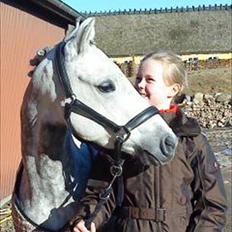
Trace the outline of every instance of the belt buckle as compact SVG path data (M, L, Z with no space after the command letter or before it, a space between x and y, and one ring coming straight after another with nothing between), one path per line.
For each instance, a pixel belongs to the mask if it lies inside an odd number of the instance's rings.
M166 220L166 209L164 208L157 208L155 209L156 221L161 222Z
M156 208L155 210L156 220L157 222L161 222L165 221L166 217L166 209L162 208Z

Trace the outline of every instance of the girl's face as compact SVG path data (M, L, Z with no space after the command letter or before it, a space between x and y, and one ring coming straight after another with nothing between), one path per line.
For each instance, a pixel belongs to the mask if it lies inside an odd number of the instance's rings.
M163 74L164 76L164 67L161 62L153 60L154 59L146 59L141 65L138 71L138 72L135 85L138 91L150 104L155 106L159 109L169 109L172 99L176 94L175 90L176 84L172 85L167 85L164 81Z

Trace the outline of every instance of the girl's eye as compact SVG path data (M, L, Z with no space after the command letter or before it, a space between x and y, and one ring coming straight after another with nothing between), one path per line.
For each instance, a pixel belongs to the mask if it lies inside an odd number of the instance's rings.
M108 80L109 81L105 81L103 82L99 85L97 87L101 92L106 93L107 93L115 91L116 88L115 87L114 83L112 81Z
M152 83L156 81L152 78L148 78L147 81L148 83Z
M136 77L136 82L139 83L141 82L142 78L140 77Z

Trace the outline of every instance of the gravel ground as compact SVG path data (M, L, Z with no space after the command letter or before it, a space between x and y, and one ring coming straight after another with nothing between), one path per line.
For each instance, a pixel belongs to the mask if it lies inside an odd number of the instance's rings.
M228 202L228 208L229 208L227 216L227 223L226 228L224 232L231 232L232 230L232 220L231 222L232 214L232 195L231 191L232 173L232 128L227 128L221 129L222 128L218 129L204 130L204 132L208 138L209 141L215 153L216 157L219 162L221 166L222 173L224 178L224 182L227 194ZM0 227L0 231L3 232L13 232L15 231L13 227L11 218L9 218L9 219L2 223L1 223ZM3 209L10 209L10 202L7 204L1 209L1 214ZM1 222L4 218L6 218L7 213L6 215L0 215Z

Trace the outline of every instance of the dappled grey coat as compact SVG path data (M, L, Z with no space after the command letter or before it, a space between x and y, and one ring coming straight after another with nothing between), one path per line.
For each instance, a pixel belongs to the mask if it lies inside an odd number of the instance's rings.
M145 162L140 158L139 153L135 158L126 160L123 166L124 191L124 199L121 207L116 207L116 189L108 201L97 215L94 221L97 227L97 231L120 232L126 231L129 232L151 232L160 231L179 232L190 231L211 232L222 231L225 224L226 200L224 186L219 166L205 136L200 132L200 128L195 120L187 117L179 110L175 113L164 113L163 117L168 123L179 138L179 141L174 159L167 164L161 167L156 167ZM71 225L88 216L94 209L98 201L99 192L106 187L109 182L112 178L109 171L111 160L108 155L102 154L97 158L89 180L86 195L81 201L77 210L76 217L72 220ZM154 213L158 207L161 210L155 215Z

